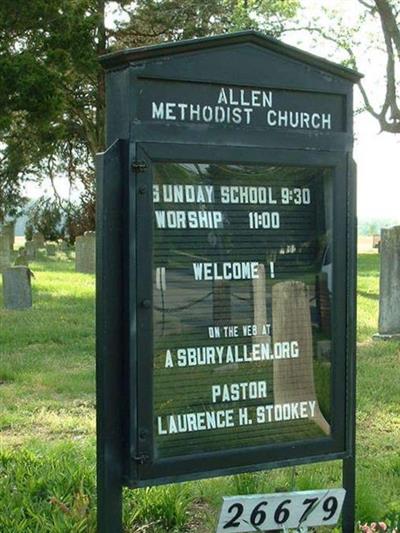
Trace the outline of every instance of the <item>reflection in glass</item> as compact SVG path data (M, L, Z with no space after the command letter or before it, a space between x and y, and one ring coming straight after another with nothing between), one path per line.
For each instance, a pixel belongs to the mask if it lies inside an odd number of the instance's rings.
M331 256L332 196L330 170L325 168L228 165L159 163L154 166L154 407L155 455L160 458L203 452L319 438L330 434L332 261Z

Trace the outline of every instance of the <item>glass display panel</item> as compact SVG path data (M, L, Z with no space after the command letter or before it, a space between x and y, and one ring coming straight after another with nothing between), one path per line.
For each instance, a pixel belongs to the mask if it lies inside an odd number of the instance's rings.
M331 435L332 330L331 326L332 276L332 178L330 168L190 163L156 163L153 174L154 237L153 244L154 398L154 455L156 459L248 447L317 439Z

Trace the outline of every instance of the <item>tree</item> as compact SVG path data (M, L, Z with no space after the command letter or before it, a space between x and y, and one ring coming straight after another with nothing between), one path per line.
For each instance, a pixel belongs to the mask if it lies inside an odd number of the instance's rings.
M57 203L50 198L42 197L32 205L28 212L28 219L26 229L26 236L29 241L34 232L39 232L44 236L45 240L52 241L56 241L64 237L64 229L62 225L62 213Z
M8 219L15 219L22 214L23 208L27 201L22 192L22 185L20 181L10 180L4 177L0 182L0 226Z
M1 150L0 173L0 198L4 211L3 197L15 196L22 183L29 178L39 180L48 176L53 183L56 175L66 176L72 183L80 182L84 184L93 180L93 155L103 147L103 133L104 85L97 55L105 52L104 21L104 3L100 0L35 0L29 3L22 0L4 0L0 5L0 104L2 111L0 119Z
M392 133L400 133L400 94L399 90L400 50L400 0L358 0L359 10L359 15L355 23L349 24L347 14L341 15L333 9L321 6L319 15L311 20L307 20L307 3L302 18L298 19L291 28L286 27L284 32L295 31L306 31L314 37L314 47L319 50L322 40L325 45L329 43L333 45L331 56L346 66L362 71L360 67L361 60L372 55L376 64L376 54L380 54L379 60L383 66L381 79L385 80L385 84L379 84L380 91L376 91L376 87L370 82L368 72L365 80L359 81L359 87L363 103L363 109L369 112L379 123L381 130Z
M143 0L132 7L132 4L121 8L126 17L125 21L120 22L115 36L117 47L125 47L138 46L166 41L186 39L248 29L256 29L277 37L281 34L288 20L295 16L299 5L299 0L206 0L200 2L196 0Z
M278 36L288 19L294 16L299 0L168 0L143 0L139 2L98 0L4 0L0 4L0 105L2 112L0 119L0 201L12 192L13 198L25 179L41 180L48 177L54 186L56 176L64 176L73 184L80 184L85 196L84 207L90 215L85 218L91 230L94 226L94 155L104 148L104 77L97 56L113 49L207 35L245 28L259 28ZM114 5L114 23L106 29L105 14Z
M370 99L362 83L360 83L360 88L365 104L367 111L373 115L378 121L382 130L392 133L400 133L400 112L399 105L400 101L399 86L399 75L398 70L400 66L400 3L396 0L374 0L370 2L359 0L361 4L365 7L370 16L375 17L379 16L387 59L386 64L386 85L384 99L379 108L375 108L371 103Z

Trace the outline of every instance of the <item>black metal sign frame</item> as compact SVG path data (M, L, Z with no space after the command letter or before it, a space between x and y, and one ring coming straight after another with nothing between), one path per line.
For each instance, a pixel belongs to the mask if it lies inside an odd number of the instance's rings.
M164 45L119 53L103 60L108 72L108 150L97 157L97 333L96 337L98 530L102 533L122 532L122 486L136 487L337 459L343 459L343 485L347 492L343 513L343 532L351 533L354 526L355 472L355 338L356 214L355 166L352 160L352 85L360 76L356 73L284 45L254 32L243 33ZM258 446L163 459L154 458L152 293L153 289L153 204L152 191L153 165L160 162L184 162L323 167L333 171L333 259L334 263L332 391L331 427L333 436L287 444ZM201 94L224 85L253 87L257 98L261 86L287 91L303 91L301 98L325 96L339 95L337 131L310 131L252 128L209 126L175 122L151 121L139 106L148 106L153 82L193 82ZM229 78L229 68L221 74L220 64L237 52L243 60L233 83ZM198 53L203 70L181 60L187 53L194 62ZM277 80L272 73L281 58L285 59ZM258 68L262 50L268 51L262 72ZM157 107L156 114L161 117L161 107Z
M346 217L335 217L334 253L336 278L335 329L346 345L336 345L335 349L347 355L336 358L333 380L336 401L333 417L333 439L328 438L312 443L298 443L294 446L270 446L252 449L251 461L247 450L214 454L151 464L153 420L151 401L152 371L151 315L152 287L151 253L152 225L148 223L152 205L152 163L159 161L216 160L210 147L185 147L185 159L181 147L149 143L136 146L120 141L110 147L97 161L98 185L98 202L97 348L98 494L100 531L119 531L116 525L121 518L123 484L132 487L190 479L337 459L343 459L343 483L348 492L344 509L344 523L354 524L354 488L355 484L354 445L355 388L354 341L355 304L354 300L355 270L354 166L349 155L346 161L337 154L328 153L312 154L302 151L285 152L227 147L218 155L221 161L261 164L328 165L334 169L335 189L334 210L340 213L346 212ZM138 159L146 164L139 169L128 164ZM138 353L147 355L138 359ZM345 374L346 381L339 379Z
M130 434L130 449L136 449L135 456L143 459L137 465L134 459L134 475L129 475L129 486L142 486L181 480L221 475L237 472L270 468L272 464L280 466L302 462L311 462L342 458L348 455L350 448L349 437L346 433L347 415L345 411L347 382L340 377L345 375L349 363L345 356L351 352L345 344L347 326L346 320L351 320L348 311L350 303L347 294L347 268L351 252L347 247L346 220L343 216L343 208L346 204L348 182L346 164L338 154L326 153L311 154L305 151L269 151L264 149L231 147L221 147L216 157L214 148L203 146L183 146L175 144L142 143L137 150L137 158L145 163L145 168L136 174L136 180L131 180L129 205L136 205L136 217L130 217L132 231L137 228L136 240L137 251L131 250L130 264L134 263L140 254L140 260L137 264L137 285L136 300L131 300L131 314L136 313L137 335L131 339L130 346L137 346L136 352L141 357L132 359L132 378L137 375L137 388L131 390L130 404L138 407L137 428L132 423ZM334 279L333 326L334 338L332 408L332 437L286 444L270 445L245 449L185 456L155 461L153 457L153 429L154 421L152 399L153 365L152 311L151 304L153 297L152 240L153 230L152 173L153 163L159 161L183 162L188 161L229 163L316 166L328 166L333 169L334 189L334 217L333 235Z

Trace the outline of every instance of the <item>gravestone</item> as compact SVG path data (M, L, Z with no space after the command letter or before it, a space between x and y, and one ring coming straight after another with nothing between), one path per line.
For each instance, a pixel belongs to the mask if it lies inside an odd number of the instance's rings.
M326 272L321 272L316 278L316 294L318 310L319 318L322 332L327 335L329 335L331 328L331 306L329 290L329 284L328 277Z
M252 280L253 290L253 303L254 323L256 326L256 333L253 337L253 344L260 343L264 341L270 342L270 334L262 335L261 332L262 325L267 324L267 308L266 301L267 303L266 290L266 272L265 265L259 263L257 271L258 277Z
M4 224L1 230L2 234L7 235L9 239L9 245L11 252L14 248L15 236L15 222L10 222L5 224Z
M9 236L6 234L0 233L0 272L7 268L11 265L11 253L9 240Z
M321 412L316 392L313 363L313 343L308 289L304 282L297 281L285 281L274 284L272 291L272 306L273 338L274 343L295 339L298 344L299 357L274 361L273 372L273 385L274 401L281 404L305 401L314 402L314 421L326 435L330 435L330 426Z
M329 340L318 340L316 346L317 358L321 360L326 359L328 362L331 357L332 353L332 342Z
M76 272L85 273L95 273L95 253L96 243L95 232L84 232L86 233L82 236L77 237L75 244L76 254Z
M47 256L55 256L56 254L57 247L56 244L52 243L48 244L46 244L46 248Z
M3 273L3 284L4 306L7 309L13 310L26 309L32 307L31 271L25 266L14 266L6 269Z
M14 265L17 266L29 266L29 261L26 250L25 248L21 248L18 250L18 254L15 260Z
M26 241L25 245L25 249L26 255L28 260L34 260L36 257L36 250L35 243L32 241Z
M380 254L380 279L379 302L379 321L378 334L374 335L374 339L381 339L400 338L400 315L399 311L400 307L400 226L396 226L391 228L385 228L381 230Z
M374 234L373 237L372 242L372 246L374 249L378 249L378 252L380 248L381 236L378 234Z
M62 252L67 252L68 250L68 244L65 240L61 240L60 242L59 240L59 250Z
M41 249L43 249L45 246L45 240L43 234L42 234L38 232L33 234L32 241L34 243L36 250Z

